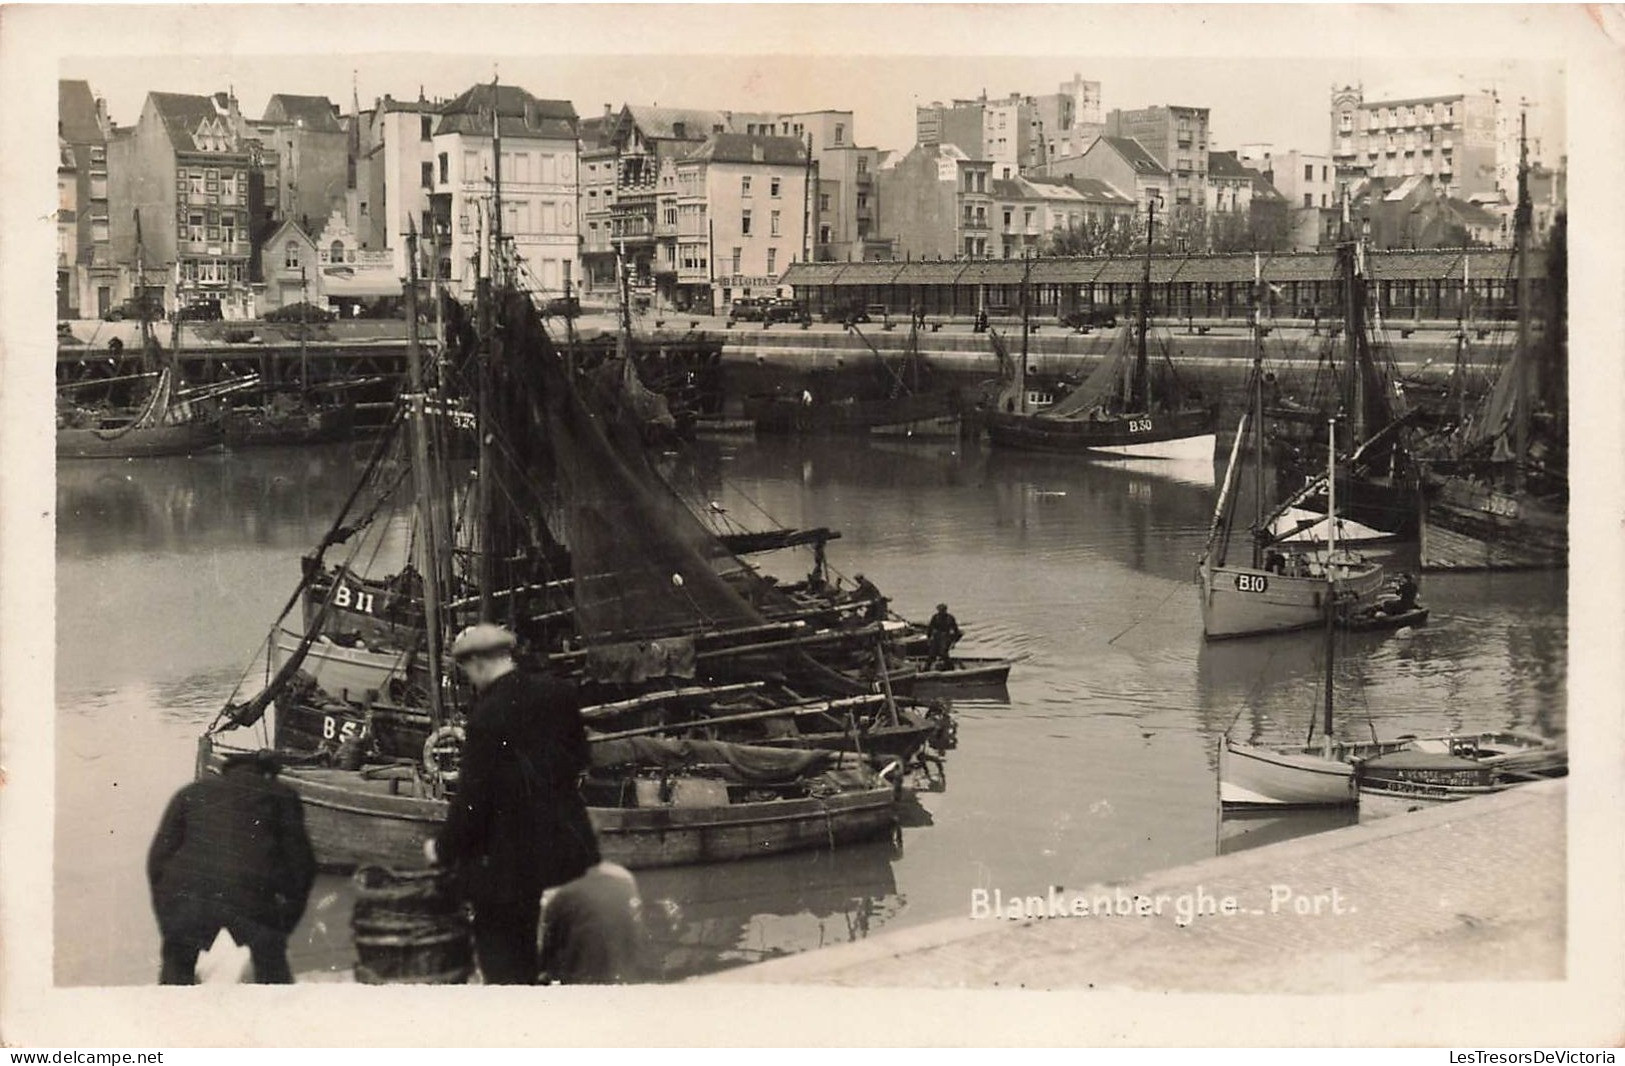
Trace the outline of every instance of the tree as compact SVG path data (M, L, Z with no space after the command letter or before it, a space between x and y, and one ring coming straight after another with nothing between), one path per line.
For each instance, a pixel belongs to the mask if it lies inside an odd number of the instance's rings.
M1133 217L1124 215L1090 214L1078 225L1055 230L1041 246L1041 254L1052 256L1120 256L1133 252L1137 243Z

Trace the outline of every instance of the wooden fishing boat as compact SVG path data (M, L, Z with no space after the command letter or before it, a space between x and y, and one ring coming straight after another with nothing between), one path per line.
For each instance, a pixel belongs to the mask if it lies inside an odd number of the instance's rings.
M976 694L1005 688L1014 660L992 657L954 656L948 669L929 668L926 659L910 659L908 674L893 677L893 687L917 698L931 699L966 694Z
M1567 774L1567 748L1553 740L1511 731L1425 737L1406 735L1392 741L1348 742L1334 738L1334 702L1335 624L1341 608L1329 590L1323 615L1325 630L1324 684L1319 743L1272 747L1241 743L1226 734L1218 750L1220 809L1243 808L1285 809L1360 806L1368 813L1380 814L1427 803L1447 802L1502 790L1533 780Z
M873 357L875 373L824 371L809 373L799 390L746 397L743 408L758 433L801 435L842 434L869 434L885 436L954 435L958 433L959 397L949 385L937 379L918 347L918 326L911 326L908 342L900 357L883 355L855 324L850 331L865 343Z
M839 687L853 684L805 657L806 636L784 637L728 580L738 562L648 469L636 396L618 392L623 374L580 375L552 345L527 294L505 287L498 306L480 317L503 323L468 364L481 374L480 477L460 502L444 467L446 443L427 430L425 413L434 399L418 359L414 281L407 289L410 388L405 396L413 494L410 567L383 584L356 583L348 561L329 571L322 553L343 542L354 559L379 508L400 481L381 474L394 443L383 437L334 527L310 558L287 609L306 603L306 629L257 697L224 707L200 751L199 772L209 772L218 733L255 727L274 705L274 747L290 764L284 775L304 801L320 858L334 864L404 862L434 829L456 784L443 761L458 748L467 692L452 679L440 651L451 628L471 617L508 621L528 640L534 618L518 615L522 591L567 592L573 644L552 656L555 665L580 669L584 690L623 694L618 711L634 705L649 713L683 703L674 682L710 699L730 677L696 677L695 662L709 653L740 669L754 654L769 671L794 678L799 670ZM771 705L736 716L756 722L813 720L808 736L835 733L863 754L812 747L744 746L655 735L727 724L718 713L589 736L594 768L583 789L607 858L633 867L725 859L840 843L888 832L894 824L901 759L873 754L885 742L915 745L942 733L941 723L904 718L890 693L863 696L883 730L864 730L834 703L855 693L839 691L802 704ZM327 667L386 667L404 674L384 686L332 693L300 671L319 649ZM373 623L371 634L400 639L391 647L317 648L337 607L346 624ZM494 395L484 368L502 358L523 359L536 378ZM556 487L558 504L548 512L570 540L567 553L548 524L526 520L527 508ZM723 628L719 646L697 651L696 621ZM379 495L360 518L362 487ZM452 523L466 503L474 521ZM858 636L880 644L878 628Z
M1032 410L1026 382L1029 332L1028 269L1024 270L1022 289L1022 346L1006 387L994 409L982 415L992 446L1018 450L1148 459L1212 459L1217 441L1218 405L1205 403L1182 388L1169 360L1160 378L1153 376L1147 352L1151 274L1151 245L1157 200L1150 203L1144 273L1139 290L1139 312L1133 328L1134 359L1109 358L1081 386L1053 404Z
M1313 627L1324 619L1332 596L1354 611L1372 599L1383 583L1383 568L1360 555L1338 548L1338 521L1326 523L1323 551L1309 546L1296 547L1277 539L1284 531L1271 529L1278 516L1264 514L1262 399L1263 380L1261 324L1255 314L1255 356L1249 384L1250 408L1242 416L1209 532L1208 544L1197 569L1204 637L1216 639L1274 633ZM1245 442L1253 443L1255 519L1252 528L1250 561L1240 564L1228 560L1230 529L1234 519L1233 499ZM1336 421L1329 422L1326 484L1335 485ZM1335 491L1328 493L1328 513L1336 517Z
M861 759L832 757L817 764L828 768L771 781L755 781L728 774L726 763L690 763L687 770L675 773L646 768L646 775L593 771L585 788L589 813L604 860L635 869L743 859L797 850L826 848L890 835L896 826L899 792L895 762L877 772ZM319 865L337 870L375 864L407 869L425 866L424 842L437 834L450 806L416 765L382 764L364 769L288 765L278 775L300 798L311 843ZM218 773L231 750L206 737L200 742L197 773ZM734 746L753 758L763 759L761 750ZM772 757L786 753L767 748Z

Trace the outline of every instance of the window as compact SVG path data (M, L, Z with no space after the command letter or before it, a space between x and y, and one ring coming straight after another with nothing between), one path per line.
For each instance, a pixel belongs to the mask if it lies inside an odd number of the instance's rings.
M1009 230L1012 224L1013 212L1011 209L1005 209L1003 213L1003 223L1006 230Z
M222 241L228 244L233 243L236 239L236 219L234 213L222 213L221 220Z
M1006 165L1003 169L1003 180L1009 180L1011 176L1011 168Z
M665 210L665 224L671 227L675 227L677 220L677 208L668 206ZM777 212L774 213L776 218Z
M770 196L774 198L779 198L781 194L781 179L777 177L772 177L770 184Z
M1324 182L1329 180L1328 167L1323 165L1321 169L1321 180Z
M191 196L201 201L204 194L204 188L203 175L202 171L196 170L190 171L189 186L189 191Z
M211 192L219 192L219 170L211 168L207 172L207 190Z
M476 179L480 173L480 159L478 151L465 150L463 154L463 180L466 184Z
M749 175L741 176L741 196L747 198L751 196L751 178Z
M1313 181L1313 164L1305 164L1304 169L1304 181Z
M344 249L342 243L336 240L330 245L328 261L331 263L340 263L344 262Z
M822 192L819 196L819 212L825 213L831 210L831 202L829 194Z
M834 128L833 143L839 145L844 143L844 139L845 127L843 123L837 123Z
M751 232L751 213L750 209L743 209L741 219L741 231L742 235L749 235Z
M438 154L439 183L442 185L449 183L449 162L448 153L443 152Z
M285 246L284 267L289 270L298 269L300 265L300 260L298 252L299 245L297 241L289 240Z
M778 210L773 210L770 215L770 235L775 236L780 235L781 229L781 212Z
M190 214L188 221L189 234L188 238L193 241L201 241L205 239L205 231L204 215L200 212L195 212Z
M359 204L359 213L361 217L368 217L369 213L368 201L361 201Z
M431 139L432 133L432 117L428 115L424 115L420 117L420 139L426 141Z
M831 228L828 224L820 226L819 235L819 243L828 245L831 240Z
M1303 206L1310 209L1313 205L1313 193L1303 193Z
M964 254L968 257L974 256L975 248L975 243L973 238L967 237L965 240L965 250Z
M767 250L766 271L770 276L776 273L776 263L777 249L771 247Z
M1029 231L1033 230L1035 217L1035 209L1031 208L1024 208L1024 226Z
M513 180L517 183L528 184L532 182L532 155L528 152L515 152L513 158Z
M732 248L732 254L731 258L732 262L731 274L736 275L741 274L742 254L742 248L736 246Z
M434 167L432 163L426 162L421 164L420 179L422 188L432 188L434 183Z

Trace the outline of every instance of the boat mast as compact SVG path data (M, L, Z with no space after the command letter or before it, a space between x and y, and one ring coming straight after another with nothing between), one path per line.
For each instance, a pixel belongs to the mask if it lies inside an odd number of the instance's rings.
M1324 565L1327 580L1325 632L1326 644L1322 742L1326 755L1330 755L1332 741L1333 719L1334 658L1335 652L1334 625L1337 606L1337 590L1333 561L1336 544L1336 418L1334 414L1328 421L1327 510L1327 553Z
M1017 394L1020 414L1027 414L1027 399L1026 378L1029 349L1030 311L1029 299L1030 257L1024 250L1024 263L1021 292L1022 328L1021 350L1016 370Z
M1466 354L1471 317L1470 256L1470 252L1464 254L1463 267L1463 291L1461 313L1459 317L1456 356L1453 385L1456 403L1456 424L1459 429L1466 421L1466 397L1465 378Z
M1262 539L1265 535L1264 524L1264 438L1263 425L1262 338L1264 305L1260 256L1255 252L1254 326L1253 331L1254 353L1252 375L1255 517L1253 528L1253 543L1252 564L1255 569L1260 567L1262 562Z
M425 418L425 388L422 370L417 311L417 235L414 223L409 220L407 243L409 274L405 296L408 327L407 360L411 394L410 415L415 493L418 525L418 567L423 583L431 726L437 728L443 721L441 681L441 638L438 532L434 518L431 474Z
M300 266L301 286L299 349L300 384L302 396L308 393L309 384L308 373L307 341L308 325L308 290L306 266L302 262Z
M1147 237L1138 310L1136 358L1128 394L1125 398L1127 411L1139 412L1148 409L1148 378L1147 335L1149 311L1149 293L1151 281L1151 253L1154 236L1156 208L1161 199L1153 195L1147 199Z
M488 226L489 246L487 252L488 270L480 279L483 297L481 302L485 345L479 365L479 460L478 495L480 520L479 589L479 612L481 621L492 621L497 542L494 526L496 496L494 483L492 366L498 347L498 330L493 291L501 266L502 234L500 106L497 78L494 74L491 87L492 161L493 198Z
M1529 383L1532 361L1529 357L1529 319L1531 288L1527 267L1527 257L1532 217L1532 204L1528 187L1528 166L1526 132L1527 114L1521 112L1518 181L1518 200L1515 212L1515 250L1518 279L1518 321L1517 344L1514 357L1517 362L1515 382L1515 416L1514 421L1515 489L1521 493L1526 487L1531 397Z
M1359 349L1365 340L1360 287L1360 260L1362 256L1361 238L1354 230L1350 221L1348 197L1346 192L1343 205L1345 234L1342 262L1345 284L1345 325L1347 348L1347 381L1344 401L1347 409L1352 412L1352 440L1359 441L1364 437L1364 378Z

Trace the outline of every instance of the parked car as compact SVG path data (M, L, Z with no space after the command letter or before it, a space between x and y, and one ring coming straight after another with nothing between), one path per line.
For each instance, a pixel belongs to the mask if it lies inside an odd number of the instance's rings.
M271 323L330 322L336 318L336 313L329 309L306 303L294 303L277 308L265 314L264 320Z
M764 311L764 320L769 323L788 322L810 322L810 316L805 307L800 301L788 298L779 298L769 301Z
M102 316L105 321L138 320L144 317L150 321L162 321L166 316L161 300L151 296L145 297L130 297L119 304L109 308Z
M209 299L200 301L178 308L173 317L175 321L218 321L222 318L220 303L218 299Z
M1117 324L1116 312L1110 307L1089 307L1070 312L1062 317L1062 324L1070 328L1098 327L1115 328Z
M743 297L734 300L731 306L728 317L730 321L761 321L765 319L767 298Z
M864 306L856 303L838 303L830 306L823 312L823 321L830 323L867 323L871 321L870 317Z
M541 310L544 317L560 317L571 319L581 316L580 300L574 296L562 296L548 299L544 303Z

